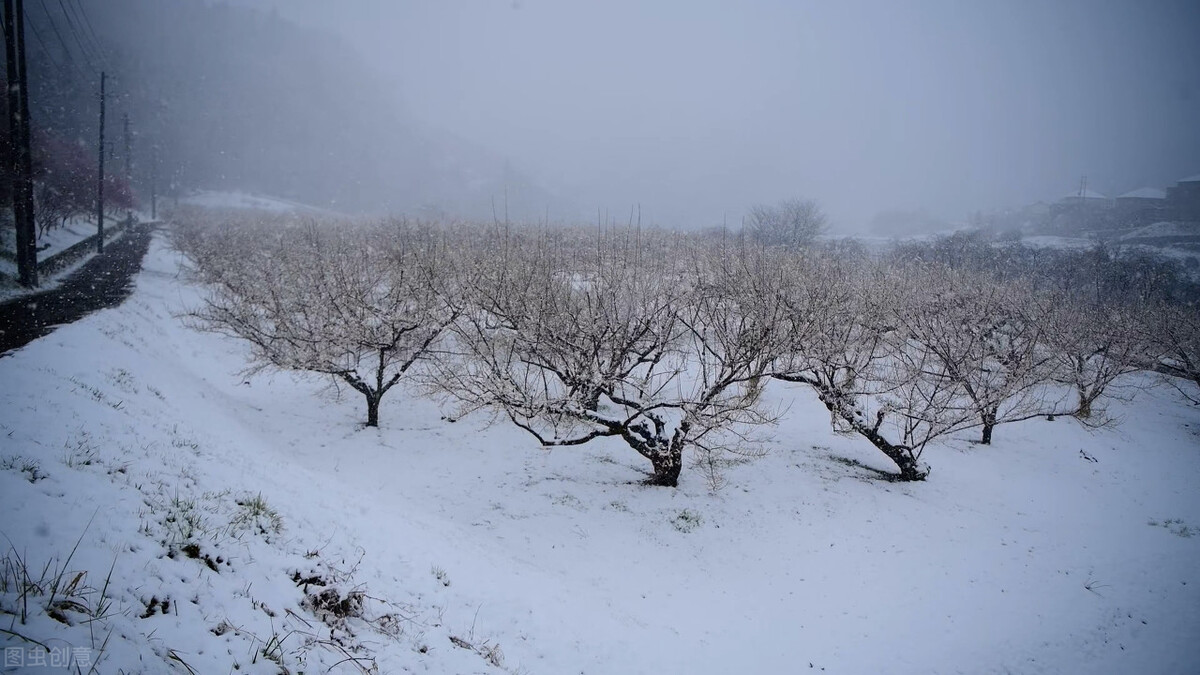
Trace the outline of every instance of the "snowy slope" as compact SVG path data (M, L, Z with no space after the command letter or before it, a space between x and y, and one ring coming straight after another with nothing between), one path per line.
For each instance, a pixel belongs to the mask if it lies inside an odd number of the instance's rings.
M46 597L31 597L28 623L0 614L0 626L47 645L95 648L101 672L186 672L278 672L277 659L292 672L358 672L374 663L379 672L668 673L785 672L823 668L828 672L1195 672L1200 658L1200 426L1200 413L1157 387L1113 408L1123 426L1091 433L1064 419L1001 426L991 448L959 440L926 452L935 472L925 484L885 483L866 467L889 468L871 447L829 431L828 416L809 395L782 387L769 390L789 410L765 458L731 469L727 488L713 496L695 471L675 490L640 486L642 460L618 443L545 451L515 429L473 418L448 424L433 403L399 389L384 400L380 429L362 429L359 395L288 374L243 378L245 351L237 342L187 329L176 315L195 303L198 291L180 279L177 257L156 240L131 300L60 330L0 361L0 514L8 557L86 572L79 605L93 609L111 565L108 615L88 624L84 611L68 610L69 627L36 610ZM366 593L363 615L333 632L306 608L296 571ZM39 647L2 633L0 641L30 659ZM0 610L20 611L12 588L0 594Z
M1163 221L1151 224L1134 230L1122 236L1121 239L1135 239L1165 237L1194 237L1198 235L1198 229L1194 224L1177 222L1167 222Z
M198 190L178 200L182 204L209 208L232 209L250 209L273 212L297 212L317 214L333 214L330 211L276 197L233 191L222 191Z

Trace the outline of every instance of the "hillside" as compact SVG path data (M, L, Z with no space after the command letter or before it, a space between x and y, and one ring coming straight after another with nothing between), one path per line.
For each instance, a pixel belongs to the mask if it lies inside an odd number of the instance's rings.
M447 212L462 216L491 218L491 199L503 204L506 187L513 216L532 217L565 204L488 149L417 121L407 111L403 94L378 78L376 65L363 60L354 44L328 31L303 27L274 12L197 0L165 3L152 0L83 0L105 59L81 68L53 42L30 51L31 113L36 129L61 143L94 149L98 113L99 70L107 68L110 171L124 168L123 117L130 120L134 186L142 200L148 200L151 180L157 181L159 194L176 195L191 189L242 190L266 193L342 212ZM52 27L66 23L59 12L38 7L29 9L30 28L49 35Z
M877 450L829 431L828 414L806 393L772 385L768 394L789 412L771 435L767 457L730 469L728 486L714 495L690 469L677 490L641 486L641 465L615 443L545 451L512 427L475 417L449 424L434 404L407 390L385 399L380 429L360 427L360 401L319 381L291 375L242 377L247 355L240 343L189 329L179 317L200 296L180 273L180 259L158 238L128 302L69 325L1 360L0 507L6 515L0 581L5 647L20 648L20 658L66 653L98 664L96 672L512 672L516 673L759 672L1190 672L1200 660L1200 581L1199 412L1141 375L1126 381L1134 400L1112 404L1121 426L1090 432L1065 418L1006 425L990 448L961 437L928 450L934 473L922 484L881 481L871 468L887 468ZM17 571L44 579L22 596Z

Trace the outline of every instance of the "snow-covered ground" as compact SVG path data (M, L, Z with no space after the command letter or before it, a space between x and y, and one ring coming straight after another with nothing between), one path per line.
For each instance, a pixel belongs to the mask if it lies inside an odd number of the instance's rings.
M96 224L89 221L85 218L75 218L67 221L63 226L50 229L38 239L37 244L39 260L46 259L63 251L76 243L97 233Z
M1121 240L1162 237L1185 237L1198 235L1198 229L1194 223L1170 222L1163 221L1135 229L1122 236Z
M1098 242L1094 239L1079 237L1071 237L1052 235L1023 236L1019 243L1036 248L1048 248L1068 250L1081 250L1094 248Z
M276 197L235 191L198 190L178 200L182 204L211 208L236 209L250 209L273 212L298 212L328 214L332 212L323 209Z
M68 326L0 360L0 558L0 642L13 672L42 672L30 660L72 657L100 663L97 672L265 673L352 672L521 673L937 672L1188 673L1200 663L1200 413L1160 386L1112 407L1122 426L1090 433L1066 418L1001 426L990 448L961 439L926 451L934 473L921 484L886 483L865 467L890 468L865 442L832 434L824 409L805 393L777 386L768 393L790 407L765 457L729 470L727 487L712 495L697 472L685 470L680 489L642 487L643 461L617 442L546 451L509 425L486 427L482 418L448 423L434 404L412 392L395 390L383 401L380 429L364 429L360 395L289 374L243 378L246 350L235 341L186 329L178 316L199 294L180 277L178 258L156 237L129 301ZM51 618L49 592L30 591L23 624L17 558L32 575L62 579Z

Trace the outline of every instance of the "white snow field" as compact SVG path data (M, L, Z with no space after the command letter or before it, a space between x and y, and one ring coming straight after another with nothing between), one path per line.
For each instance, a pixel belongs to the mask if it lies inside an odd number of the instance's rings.
M0 360L0 635L7 672L59 672L142 673L761 673L1195 673L1200 664L1200 410L1181 403L1171 389L1157 386L1109 407L1121 426L1090 432L1066 417L1000 426L993 447L972 444L973 431L925 451L934 473L922 484L887 483L866 467L892 468L868 443L832 434L825 409L803 391L772 385L768 393L789 408L764 458L729 469L727 487L713 495L697 470L685 469L679 489L642 487L643 460L618 442L546 450L515 428L479 417L446 423L435 403L397 387L383 401L380 429L364 428L361 396L292 374L245 378L246 350L237 341L191 330L177 316L200 296L179 273L180 261L157 234L133 295L122 306L90 315Z
M219 209L246 209L270 212L294 212L320 214L332 214L332 212L316 207L277 197L234 191L197 190L179 199L179 203L199 207Z

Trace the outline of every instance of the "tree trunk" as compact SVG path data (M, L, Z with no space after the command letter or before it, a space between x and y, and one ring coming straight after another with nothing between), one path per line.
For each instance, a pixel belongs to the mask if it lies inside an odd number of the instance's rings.
M650 485L668 487L677 487L682 467L682 449L672 442L666 450L650 457L653 468L653 474L646 482Z
M875 445L879 449L895 463L899 469L898 479L902 481L923 481L928 476L929 470L911 456L907 447L894 445L876 435L872 440Z
M815 386L822 401L831 413L845 421L850 429L864 437L896 464L899 470L898 479L902 481L923 481L930 471L912 456L911 449L906 446L892 444L875 429L865 423L856 406L847 396L838 391L824 387Z
M378 427L378 418L381 395L372 393L365 394L367 402L367 419L366 426L371 427Z
M996 412L990 411L981 414L982 432L981 444L986 445L991 445L994 427L996 426Z
M1092 399L1081 390L1079 394L1079 407L1075 414L1080 419L1089 419L1092 415Z
M986 445L991 445L994 424L983 423L981 444Z
M665 432L665 427L661 420L652 416L648 416L652 424L644 422L627 427L621 431L622 438L641 455L651 461L653 472L646 484L656 486L677 487L682 467L682 453L690 424L686 420L668 437Z

